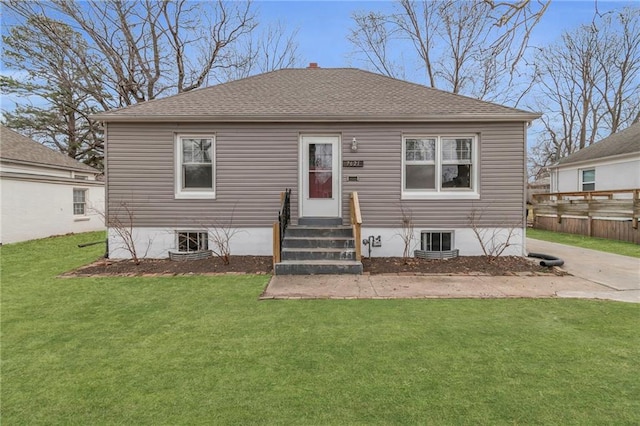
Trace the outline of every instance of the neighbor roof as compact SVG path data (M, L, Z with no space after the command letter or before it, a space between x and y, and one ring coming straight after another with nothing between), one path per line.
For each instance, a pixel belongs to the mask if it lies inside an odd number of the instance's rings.
M304 69L284 69L146 102L96 115L92 118L106 122L119 121L277 121L281 122L304 121L511 121L528 121L538 118L539 114L503 106L352 68L308 68Z
M99 171L91 167L77 161L59 152L53 150L4 126L0 126L0 159L22 163L26 163L86 172L99 173Z
M640 153L640 123L636 123L626 129L614 134L559 160L557 164L551 167L556 167L569 164L602 159L608 157L634 153Z

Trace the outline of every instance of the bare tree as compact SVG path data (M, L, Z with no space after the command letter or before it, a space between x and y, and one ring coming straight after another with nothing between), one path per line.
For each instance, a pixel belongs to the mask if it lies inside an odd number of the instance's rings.
M298 52L298 45L296 41L298 29L289 32L282 21L267 25L263 30L256 33L256 37L247 38L244 43L238 43L226 58L229 66L222 69L217 78L221 82L243 78L258 73L263 73L286 68L292 68L301 66L303 61Z
M471 228L479 243L484 254L491 263L504 253L506 249L514 245L513 239L516 237L518 230L522 229L523 221L507 224L503 224L502 228L497 228L479 227L482 220L482 211L474 208L469 215L468 220Z
M398 234L403 242L403 253L402 255L404 263L407 264L415 244L416 235L415 237L413 215L412 210L408 207L401 203L400 205L401 221L401 226Z
M413 53L425 75L425 81L429 86L479 98L492 100L501 97L503 101L517 104L528 87L518 90L518 97L508 97L510 87L516 85L517 67L524 55L531 32L548 7L549 1L496 2L488 0L481 2L462 2L451 0L419 1L399 0L396 13L387 15L371 12L357 13L352 16L355 26L348 38L367 64L382 73L395 77L403 66L404 59L390 54L399 50L400 43L409 40L413 46ZM531 80L526 82L530 86Z
M542 121L544 128L530 156L530 167L532 175L539 174L540 170L564 157L630 125L640 115L640 12L639 8L627 8L605 15L596 15L592 23L563 34L560 42L539 50L536 65L539 75L538 107L545 111Z
M0 89L3 94L12 94L22 101L27 100L12 111L4 111L4 124L22 132L30 137L64 153L73 158L98 168L102 167L102 132L95 123L91 122L88 116L99 108L90 95L76 89L92 84L85 78L87 74L75 66L74 59L77 55L87 55L88 46L83 39L66 24L46 17L29 18L25 25L12 27L3 38L4 47L3 66L9 69L23 69L24 73L20 79L9 76L0 77ZM51 44L48 33L67 40L65 45ZM46 35L34 28L41 24L48 31Z
M211 225L205 227L213 244L212 252L222 260L224 264L229 264L231 253L231 241L239 232L246 232L237 229L233 224L235 213L236 203L227 219L215 219Z
M237 70L240 76L294 65L298 58L295 41L296 32L286 34L283 23L270 27L256 40L255 30L257 22L252 3L219 0L208 2L157 0L126 1L118 0L90 0L79 2L71 0L32 1L6 0L3 4L3 13L11 15L14 24L3 39L5 47L4 64L16 78L2 80L3 91L26 96L18 98L14 116L7 112L17 127L76 158L91 154L90 164L100 166L102 151L102 135L88 118L90 114L196 89L216 81L224 81ZM43 112L36 117L29 100L32 94L39 95L38 111ZM46 93L42 88L61 88L59 92ZM65 118L53 123L55 117Z
M138 266L147 255L153 243L153 239L148 239L144 245L138 244L138 240L135 229L134 224L135 217L134 208L131 203L120 201L113 207L111 207L108 215L101 210L93 210L103 218L107 227L114 232L119 238L118 246L116 248L121 249L128 253L133 262ZM144 246L144 254L138 250Z
M27 2L12 0L6 4L14 14L33 21L34 29L48 36L52 44L68 45L64 37L46 30L46 26L38 21L38 17L55 15L84 36L91 47L89 58L79 57L74 59L78 68L83 68L88 76L100 77L102 85L107 87L110 98L98 96L96 100L106 109L133 104L165 95L193 90L205 84L218 67L234 66L224 61L224 56L238 40L251 33L256 25L255 18L250 2L225 2L221 0L214 2L162 1L146 0L138 2L92 0L80 3L70 0L53 0L49 2ZM103 71L101 75L96 76L96 65Z
M391 49L390 42L395 35L396 31L390 23L390 18L380 13L371 12L367 13L353 13L352 18L356 24L356 28L351 30L347 38L354 47L366 58L366 61L376 72L396 78L403 78L404 73L402 64L395 61L389 51Z

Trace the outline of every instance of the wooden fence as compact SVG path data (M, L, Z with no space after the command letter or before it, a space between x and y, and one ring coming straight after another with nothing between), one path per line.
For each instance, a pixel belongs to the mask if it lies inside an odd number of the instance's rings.
M557 193L537 194L533 195L533 228L540 229L626 241L640 244L640 232L638 228L638 220L640 216L640 189L630 189L628 190L575 192L569 193Z

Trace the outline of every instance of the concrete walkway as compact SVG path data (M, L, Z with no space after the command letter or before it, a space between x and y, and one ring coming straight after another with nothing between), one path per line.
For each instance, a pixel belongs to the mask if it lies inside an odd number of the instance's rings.
M563 290L558 292L558 297L573 297L618 300L640 303L640 259L636 258L570 246L527 238L527 251L548 254L561 258L566 262L561 268L576 277L605 287L600 291L595 292L586 289L578 291L572 290Z
M543 298L560 297L601 299L640 303L640 260L632 258L528 239L527 244L528 251L554 255L565 260L566 270L574 276L536 275L500 276L472 275L434 275L424 276L402 275L324 275L302 276L281 275L273 276L261 299L311 299L315 298L348 299L366 298L371 299L406 298Z

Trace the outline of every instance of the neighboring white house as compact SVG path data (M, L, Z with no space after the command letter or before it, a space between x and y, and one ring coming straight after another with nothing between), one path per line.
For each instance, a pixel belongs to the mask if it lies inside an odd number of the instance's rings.
M49 148L0 125L0 209L1 213L0 232L0 244L5 244L56 235L105 229L103 217L105 192L104 183L95 179L101 172Z
M599 141L562 159L556 164L550 167L551 185L551 192L601 191L640 188L640 123L636 123L626 129Z

